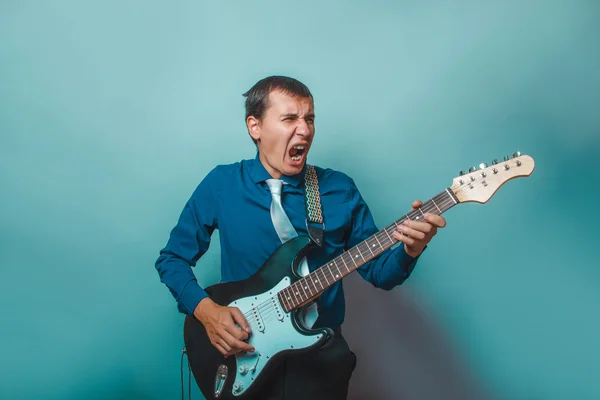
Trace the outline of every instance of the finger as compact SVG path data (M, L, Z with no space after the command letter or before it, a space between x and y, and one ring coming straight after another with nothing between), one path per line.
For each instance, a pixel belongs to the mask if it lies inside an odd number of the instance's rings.
M396 240L405 244L410 247L412 247L416 245L416 240L408 236L404 235L399 232L393 232L392 235Z
M230 307L231 314L234 320L243 330L249 334L251 333L251 329L246 319L240 310L236 307Z
M411 220L406 220L399 226L405 226L418 231L426 233L431 233L434 228L430 223Z
M229 354L232 350L231 346L221 337L217 337L214 344L215 344L215 348L217 346L221 347L224 351L223 355L229 355Z
M224 332L223 339L227 342L229 346L235 350L240 350L244 351L253 352L255 351L255 348L247 343L237 339L232 335L228 332Z
M411 228L405 225L398 225L397 227L397 231L411 237L412 238L416 239L421 240L425 239L426 235L424 232Z
M416 200L412 202L412 206L413 210L422 206L423 204L423 202L419 200Z
M436 227L443 228L446 226L446 222L445 218L439 215L437 215L429 213L425 213L425 219L430 223L436 226Z
M244 341L248 339L250 335L245 331L241 329L238 325L231 323L233 324L225 326L225 328L226 332L233 336L235 338L239 340Z
M222 346L217 343L213 343L213 345L223 356L227 357L229 354Z

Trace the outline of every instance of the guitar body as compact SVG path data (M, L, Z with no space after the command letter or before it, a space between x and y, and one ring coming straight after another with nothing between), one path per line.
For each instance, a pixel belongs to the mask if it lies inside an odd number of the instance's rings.
M249 399L264 385L271 371L277 367L284 358L295 353L301 353L320 348L334 335L330 328L310 329L303 325L301 316L307 306L286 313L279 301L277 293L298 280L297 267L312 243L308 236L299 236L280 246L253 276L245 280L214 285L205 289L211 299L219 305L237 307L246 318L253 332L247 342L255 348L255 353L241 352L226 358L212 345L202 323L192 316L187 316L184 325L184 340L190 366L200 390L207 399Z

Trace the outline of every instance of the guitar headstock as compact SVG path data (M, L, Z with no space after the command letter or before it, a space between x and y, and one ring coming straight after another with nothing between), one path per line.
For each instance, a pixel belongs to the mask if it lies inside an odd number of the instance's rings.
M505 156L503 162L499 162L495 159L490 167L482 163L479 168L471 167L468 173L461 172L460 176L453 179L452 190L460 202L473 202L486 203L502 185L512 179L520 177L527 177L533 172L535 165L533 158L516 152L512 158Z

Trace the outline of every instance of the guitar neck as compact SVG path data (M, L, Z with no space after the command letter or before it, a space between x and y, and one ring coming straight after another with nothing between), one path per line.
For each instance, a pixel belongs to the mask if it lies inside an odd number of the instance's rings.
M279 292L280 300L286 311L289 312L307 303L320 295L328 288L366 263L374 259L397 243L392 234L400 224L407 220L422 220L425 213L440 215L460 202L451 188L447 188L423 204L420 208L413 210L399 219L340 255L296 282Z

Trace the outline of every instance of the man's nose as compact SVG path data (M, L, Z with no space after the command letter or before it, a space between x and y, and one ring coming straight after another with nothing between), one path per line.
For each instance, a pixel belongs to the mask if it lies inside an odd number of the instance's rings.
M300 119L296 128L296 134L302 135L303 136L307 136L311 134L311 129L307 121L303 119Z

